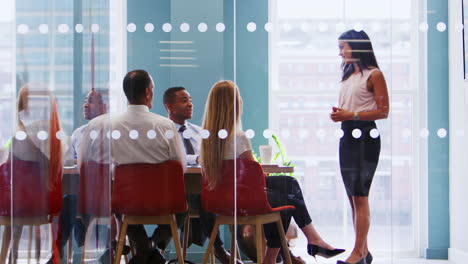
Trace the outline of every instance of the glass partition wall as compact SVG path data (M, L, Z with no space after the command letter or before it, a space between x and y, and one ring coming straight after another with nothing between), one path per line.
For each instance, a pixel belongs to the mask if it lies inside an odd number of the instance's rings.
M1 157L1 223L2 243L0 263L81 263L109 263L122 253L121 262L145 263L150 259L178 259L182 247L186 260L202 263L207 247L211 246L215 262L228 263L229 253L243 261L286 261L287 255L274 249L281 245L281 234L274 222L281 218L293 263L314 261L311 256L318 248L307 244L324 245L311 230L312 225L324 242L347 251L328 259L319 257L319 263L335 263L350 256L355 243L355 231L349 197L352 187L343 183L342 175L350 168L339 163L358 156L359 148L340 155L340 141L365 139L372 142L380 140L380 151L366 149L361 153L372 161L367 177L374 175L368 198L370 210L370 226L367 243L375 259L383 263L396 263L400 258L430 256L438 235L430 232L437 207L427 192L446 182L434 180L434 174L448 170L428 149L443 152L448 143L448 125L438 125L432 117L448 111L436 98L441 97L426 80L439 58L431 55L430 48L440 39L447 38L447 21L429 16L428 9L436 13L444 12L430 1L313 1L297 0L243 1L187 0L157 1L14 1L8 0L0 18L0 30L4 40L0 45L0 106L4 124L0 129ZM374 54L388 91L390 111L387 118L376 121L376 127L347 129L331 119L335 107L343 107L343 60L356 58L358 53ZM383 86L365 71L351 76L370 97ZM350 30L369 35L373 50L356 48L347 55L343 43L370 43L364 39L342 34ZM181 235L171 235L172 229L152 216L170 212L175 214L175 223ZM183 167L147 167L167 160L178 160ZM366 115L349 110L346 120L366 119ZM269 207L294 205L296 209L287 208L278 215ZM218 230L218 237L209 245L212 229ZM366 160L357 158L358 166L369 166ZM140 85L147 86L142 93L132 92ZM259 228L265 219L273 223ZM127 71L145 70L126 76ZM264 242L259 251L257 241Z

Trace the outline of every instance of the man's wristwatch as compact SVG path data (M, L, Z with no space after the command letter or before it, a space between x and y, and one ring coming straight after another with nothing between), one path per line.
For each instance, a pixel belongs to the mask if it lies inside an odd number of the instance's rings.
M359 119L359 113L358 112L354 112L353 120L356 121L360 120Z

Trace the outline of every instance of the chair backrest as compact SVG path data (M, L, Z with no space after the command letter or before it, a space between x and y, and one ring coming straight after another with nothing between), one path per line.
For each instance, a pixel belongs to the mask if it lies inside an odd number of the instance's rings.
M140 163L119 165L114 168L114 180L112 196L112 211L117 213L142 216L151 216L164 215L184 212L188 209L186 199L186 195L184 181L184 175L182 165L177 161L168 161L157 164Z
M47 186L48 182L45 175L49 174L41 174L41 168L40 163L15 159L6 162L0 166L0 216L31 217L40 216L55 215L60 212L62 205L62 184L61 180L57 181L49 190Z
M109 164L99 163L92 161L86 161L81 164L80 171L78 207L78 211L82 214L87 214L99 217L107 217L111 215L110 195L111 177L110 175Z
M272 209L268 201L266 191L265 176L260 164L255 161L243 159L224 160L222 166L222 176L221 181L215 189L210 190L204 177L203 176L202 199L202 205L204 209L210 212L222 215L235 215L242 216L263 214L272 212ZM234 193L236 193L237 201L237 211L234 205ZM236 186L234 180L234 179L236 179Z

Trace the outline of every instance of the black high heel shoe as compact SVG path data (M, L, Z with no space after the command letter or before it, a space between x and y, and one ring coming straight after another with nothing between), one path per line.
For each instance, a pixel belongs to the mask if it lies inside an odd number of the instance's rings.
M361 259L357 262L355 263L351 263L339 260L338 260L336 264L367 264L366 259L367 256Z
M331 250L321 247L317 245L312 244L308 244L307 246L307 250L308 254L314 257L314 259L316 255L326 258L330 258L345 252L345 249L335 249Z
M365 259L366 260L366 264L371 264L373 260L373 257L371 253L369 251Z

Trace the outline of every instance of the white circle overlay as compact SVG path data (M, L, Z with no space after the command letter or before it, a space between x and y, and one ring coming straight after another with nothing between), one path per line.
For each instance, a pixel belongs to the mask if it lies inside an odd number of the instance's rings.
M356 128L357 129L353 129L352 134L353 137L357 139L361 137L362 135L362 131L360 129Z
M60 130L56 132L56 135L55 135L58 140L60 140L64 139L65 135L66 135L64 131Z
M154 31L155 28L153 24L151 23L146 23L144 27L144 30L149 33Z
M246 27L249 32L253 32L255 31L257 26L256 25L254 22L249 22L246 26Z
M198 27L198 31L201 32L206 32L208 28L207 24L203 22L199 24Z
M162 26L162 30L165 32L170 32L172 29L172 25L169 23L164 23Z
M369 132L369 133L371 137L375 139L376 138L378 138L380 134L379 133L378 129L374 128Z
M78 33L82 33L84 29L83 25L81 24L76 24L75 27L75 31Z
M422 138L427 138L429 135L429 130L427 128L423 128L422 130L421 128L420 135Z
M136 130L131 130L129 133L129 137L134 140L136 140L139 136L139 132Z
M228 133L226 129L221 129L220 131L219 129L218 136L220 139L226 139L228 137Z
M111 135L113 139L117 139L116 140L120 138L121 136L121 135L120 131L116 130L113 130Z
M204 129L200 132L200 135L202 139L206 139L209 138L210 134L210 132L208 130Z
M135 24L133 23L129 23L127 26L127 31L131 33L135 32L137 28Z
M429 25L425 22L423 22L419 24L419 29L421 32L425 32L428 31L429 27Z
M447 135L447 130L444 128L440 128L439 130L438 128L437 134L439 138L445 138Z
M334 136L337 138L342 138L344 135L344 131L341 129L336 129L334 133Z
M174 136L174 131L170 130L166 130L164 134L167 139L172 139Z
M187 23L182 23L180 26L180 31L182 32L186 32L190 31L190 25Z
M268 139L272 137L272 133L269 129L265 129L263 132L263 134L264 138Z
M29 27L25 24L21 24L19 25L18 25L17 29L18 33L23 34L25 34L29 32Z
M99 25L97 24L92 24L91 29L92 32L95 33L99 32Z
M152 139L156 138L156 131L154 130L149 130L148 129L147 134L148 139Z
M223 23L217 23L216 26L216 31L219 32L224 32L225 30L225 24Z
M49 31L49 26L46 24L43 24L39 25L38 29L41 34L47 34Z
M443 22L439 22L436 27L439 32L443 32L447 29L447 25Z
M98 136L98 132L94 130L92 130L89 135L90 137L90 139L95 140Z
M249 129L245 131L245 134L248 139L250 139L254 138L255 134L255 131L251 129Z
M290 134L290 130L286 129L285 129L281 131L281 136L284 138L289 138L291 133Z
M25 140L27 136L28 135L24 132L26 131L19 130L21 131L17 131L15 135L15 138L18 140Z
M58 32L63 34L68 33L70 29L68 25L66 24L60 24L58 27Z
M186 129L182 134L183 138L186 139L190 139L192 136L192 132L190 130Z
M47 132L43 130L39 131L37 134L37 138L42 141L46 140L48 137L48 132Z

